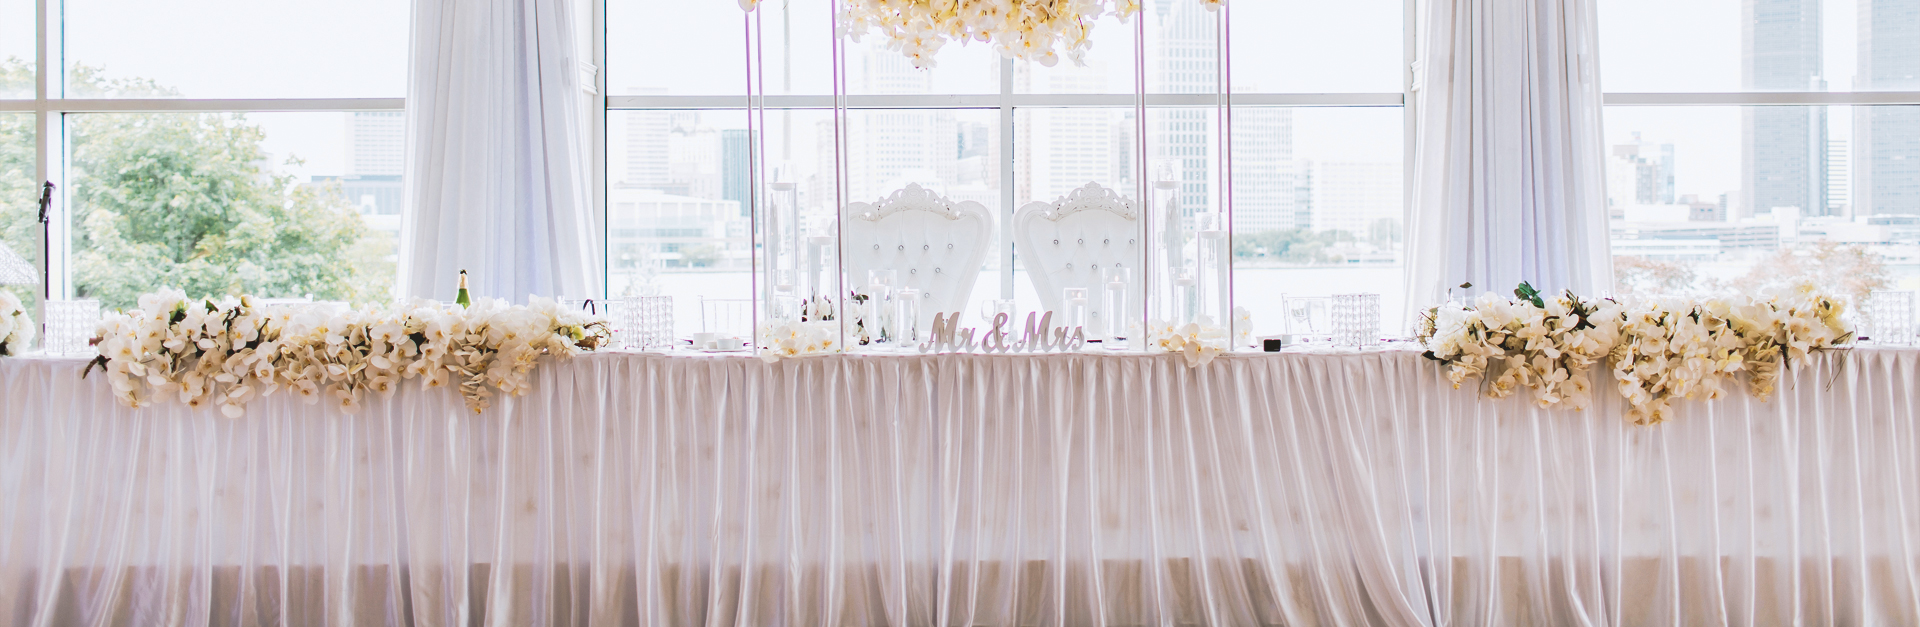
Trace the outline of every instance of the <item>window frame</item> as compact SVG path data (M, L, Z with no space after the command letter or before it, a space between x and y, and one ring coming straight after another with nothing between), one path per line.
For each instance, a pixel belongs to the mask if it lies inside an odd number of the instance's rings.
M69 148L66 119L67 114L112 113L225 113L406 111L405 98L192 99L81 99L65 97L66 61L61 0L34 0L36 13L35 90L33 99L0 99L0 112L27 112L36 115L35 181L52 182L56 187L46 226L42 235L48 254L36 264L47 278L40 294L45 299L65 300L73 298L72 265L72 217L68 184Z
M1073 94L1015 93L1014 60L1001 59L999 92L988 94L954 94L842 95L842 106L849 111L884 109L983 109L999 111L1000 170L1003 182L1014 180L1016 150L1014 125L1018 108L1098 108L1135 107L1137 97L1131 93ZM1400 92L1228 92L1229 112L1242 106L1335 107L1399 107L1402 111L1402 225L1410 224L1418 117L1414 90L1421 17L1417 0L1402 0L1402 54ZM632 111L726 110L750 108L748 95L613 95L607 90L606 71L597 71L595 93L602 114L595 117L597 140L594 144L593 180L603 241L602 262L606 294L612 294L612 263L606 235L611 225L607 223L608 153L607 117L615 112ZM1215 94L1148 94L1143 97L1147 108L1213 108L1220 103ZM768 109L833 109L835 104L832 95L786 95L755 96ZM607 49L608 25L606 19L608 0L593 0L593 56L600 69L608 67ZM1001 298L1014 298L1015 251L1010 245L1000 247ZM1003 184L1000 195L1004 216L999 216L1001 241L1010 241L1013 210L1017 207L1016 187Z

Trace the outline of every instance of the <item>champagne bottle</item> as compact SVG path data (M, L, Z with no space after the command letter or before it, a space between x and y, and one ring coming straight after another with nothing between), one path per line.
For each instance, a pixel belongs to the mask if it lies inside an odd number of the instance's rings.
M458 290L455 302L463 308L470 307L470 298L468 290L468 285L467 272L463 269L459 274Z

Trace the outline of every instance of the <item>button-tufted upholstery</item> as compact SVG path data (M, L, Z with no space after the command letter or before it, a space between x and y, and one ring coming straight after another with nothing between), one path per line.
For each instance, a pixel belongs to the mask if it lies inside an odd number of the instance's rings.
M1128 287L1129 311L1140 311L1143 250L1138 213L1133 201L1092 182L1051 203L1031 202L1015 213L1013 228L1017 254L1045 308L1064 316L1063 290L1067 288L1087 288L1090 332L1103 331L1112 314L1107 312L1105 270L1118 266L1132 269L1131 283Z
M842 221L846 247L845 264L851 291L866 286L870 269L893 269L898 271L898 288L913 288L921 291L920 329L928 328L937 313L956 312L964 308L985 261L994 234L993 217L980 202L953 202L915 184L911 184L876 203L849 203Z

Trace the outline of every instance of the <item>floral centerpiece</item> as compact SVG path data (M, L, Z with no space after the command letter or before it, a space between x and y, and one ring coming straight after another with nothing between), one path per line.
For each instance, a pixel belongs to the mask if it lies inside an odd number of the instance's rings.
M119 399L130 407L143 407L160 398L173 398L193 408L216 404L229 418L243 415L246 402L284 388L312 403L324 399L351 414L370 391L390 395L402 380L419 379L428 387L457 385L470 410L481 413L495 394L522 396L530 389L530 372L543 356L567 357L608 345L611 333L605 320L561 308L549 299L533 298L528 306L510 306L499 300L483 300L473 307L444 307L431 301L418 301L396 308L335 309L319 306L269 311L247 296L218 300L190 300L176 289L143 296L135 310L106 316L94 341L99 353L87 370L102 368Z
M0 356L11 356L23 352L31 342L34 336L35 326L22 301L11 292L0 290Z
M1204 315L1199 320L1178 326L1158 320L1150 321L1150 342L1164 351L1182 356L1189 367L1203 366L1228 348L1229 335L1227 329L1214 324Z
M1526 387L1540 406L1584 409L1591 401L1590 371L1598 364L1610 367L1618 391L1628 403L1628 417L1638 424L1655 424L1669 419L1673 399L1716 399L1743 373L1748 392L1763 401L1771 396L1781 371L1815 351L1847 344L1854 336L1841 318L1846 306L1839 300L1808 288L1760 298L1733 297L1703 301L1651 299L1628 302L1584 300L1568 292L1550 300L1523 282L1512 300L1489 293L1470 303L1451 302L1424 313L1419 336L1429 358L1444 363L1456 389L1470 377L1482 377L1487 397L1504 398Z

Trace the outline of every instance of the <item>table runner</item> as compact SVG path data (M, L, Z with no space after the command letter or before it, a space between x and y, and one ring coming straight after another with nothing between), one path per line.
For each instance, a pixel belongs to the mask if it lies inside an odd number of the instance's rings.
M0 359L0 619L9 624L817 625L1478 624L1920 624L1920 439L1914 428L1918 350L1863 349L1819 356L1788 376L1770 403L1736 393L1714 402L1684 401L1671 424L1631 426L1606 384L1589 412L1540 411L1520 398L1492 402L1454 387L1414 352L1228 355L1195 370L1170 357L1130 355L833 356L779 361L605 353L541 367L532 393L473 416L453 393L408 385L351 416L282 395L259 400L238 420L169 403L137 411L118 406L101 378L81 379L79 360Z

